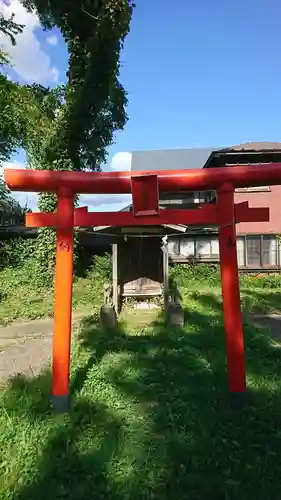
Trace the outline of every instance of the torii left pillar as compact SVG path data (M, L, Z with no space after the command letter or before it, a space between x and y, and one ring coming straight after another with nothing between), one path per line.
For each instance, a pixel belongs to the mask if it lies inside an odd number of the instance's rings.
M55 286L54 319L53 352L52 401L54 409L59 412L66 412L69 407L69 383L70 361L71 332L72 314L73 263L74 243L74 235L73 231L74 223L74 193L65 189L61 189L58 194L57 208L56 241L56 277Z

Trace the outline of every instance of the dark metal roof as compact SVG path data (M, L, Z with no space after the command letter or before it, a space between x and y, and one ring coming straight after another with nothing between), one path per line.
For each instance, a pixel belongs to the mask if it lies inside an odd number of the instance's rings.
M239 151L251 151L255 152L270 151L281 151L281 143L279 142L247 142L237 145L236 145L223 149L219 150L222 152Z
M190 149L181 149L136 151L132 153L132 160L131 169L132 171L151 170L172 170L195 169L203 168L212 152L213 152L213 148L194 148Z
M213 151L206 163L204 168L212 168L225 166L246 165L264 163L281 162L281 143L275 142L249 142L242 144L236 145L226 148Z

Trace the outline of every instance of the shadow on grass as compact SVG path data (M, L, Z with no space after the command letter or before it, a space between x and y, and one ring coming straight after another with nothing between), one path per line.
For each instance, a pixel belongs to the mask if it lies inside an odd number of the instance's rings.
M6 434L20 443L20 425L41 437L31 465L24 463L13 482L10 476L1 499L25 500L54 499L82 500L87 498L104 499L181 499L246 500L256 498L268 500L279 499L281 463L279 452L281 441L280 418L281 401L280 390L280 374L281 350L273 347L270 340L261 330L245 325L246 353L250 403L242 412L234 412L229 408L221 306L214 296L205 295L196 297L198 309L185 311L186 325L184 330L168 328L161 316L144 332L132 331L122 323L115 331L101 331L91 318L83 322L72 377L73 406L68 416L55 416L48 407L49 373L29 381L19 378L13 381L4 394L2 404L6 417Z
M275 317L263 315L259 315L251 314L253 315L249 315L249 321L255 326L259 328L267 329L271 337L276 340L280 342L281 340L281 316L279 315Z
M41 394L41 403L37 394L35 408L18 401L19 397L14 399L12 408L11 402L6 402L6 409L7 415L12 413L15 420L15 413L24 428L26 417L30 423L41 428L41 441L33 444L33 448L28 447L31 443L30 437L26 435L26 443L29 453L34 453L36 460L33 456L26 457L28 464L24 463L16 477L12 477L16 483L9 489L5 484L5 478L2 478L1 491L1 498L10 498L23 500L56 499L77 499L92 498L93 493L95 498L106 498L109 490L106 466L118 448L122 423L101 404L91 402L87 397L76 402L68 416L56 416L52 414L49 405L45 405L49 395L45 392ZM28 382L21 380L20 391L24 390L24 385L28 393L37 393L35 388L40 380ZM17 381L10 390L15 394L19 386ZM123 498L114 493L111 498L118 500ZM15 403L20 404L20 408L15 411ZM98 435L102 435L102 439L96 439ZM26 483L24 487L20 487L20 483ZM10 416L10 422L14 421ZM11 461L15 457L10 457ZM87 447L85 452L84 445Z

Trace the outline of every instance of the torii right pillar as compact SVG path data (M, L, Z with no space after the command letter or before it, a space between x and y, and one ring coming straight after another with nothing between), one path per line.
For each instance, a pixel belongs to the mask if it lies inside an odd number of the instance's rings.
M221 280L225 331L226 339L226 347L228 371L228 380L231 402L234 407L241 407L245 404L246 384L245 357L244 352L243 327L240 299L236 236L234 198L234 186L229 183L225 183L217 190L218 200L219 238L220 258Z

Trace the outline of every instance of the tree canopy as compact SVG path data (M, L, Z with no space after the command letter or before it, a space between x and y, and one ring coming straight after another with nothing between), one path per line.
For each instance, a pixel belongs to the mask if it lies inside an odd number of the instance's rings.
M18 143L18 138L17 125L14 119L13 115L10 111L10 95L17 89L17 85L10 81L5 75L0 73L0 113L1 117L0 124L0 162L7 160L9 158L16 148ZM14 22L14 16L12 16L8 19L5 19L2 13L0 13L0 33L4 34L10 38L12 44L16 44L16 35L22 31L23 26L19 25ZM0 66L9 63L9 55L4 52L0 46Z
M2 119L0 134L0 155L6 159L17 145L25 148L30 166L45 169L62 169L80 170L85 168L96 170L105 159L107 148L112 142L115 131L123 128L127 120L126 109L127 99L125 90L119 80L120 54L125 38L128 33L134 4L131 0L20 0L29 11L35 10L38 14L43 28L48 29L58 26L66 43L69 56L69 65L65 84L53 89L45 88L39 85L21 86L11 82L2 74L0 78L1 97L0 108ZM13 17L6 21L1 14L0 21L0 30L11 37L12 43L16 43L16 35L22 31L23 27L16 24Z
M47 138L32 140L32 163L39 168L62 168L80 170L85 168L96 170L106 157L106 149L112 143L114 132L124 127L127 117L125 109L127 102L126 93L119 80L120 54L124 40L129 30L133 6L131 0L22 0L23 5L29 10L36 9L43 27L49 29L55 26L59 28L67 46L69 57L69 64L66 83L62 88L55 120L52 120L52 126Z
M134 4L132 0L20 0L28 11L37 11L43 29L59 28L68 50L69 64L65 83L54 88L47 88L40 85L20 85L8 80L4 74L0 75L0 111L1 115L0 134L0 161L8 158L19 147L23 147L26 153L29 167L38 169L61 170L99 170L107 155L107 148L112 144L115 131L122 129L127 121L126 107L127 103L126 92L119 80L120 66L120 56L124 41L129 31ZM11 37L12 43L16 43L16 36L24 27L15 25L13 17L6 22L2 16L0 20L0 30ZM48 260L48 248L54 248L50 230L42 230L38 242L43 253L42 260ZM44 193L40 198L40 210L49 211L56 209L56 197ZM8 60L6 54L2 54L0 64Z

